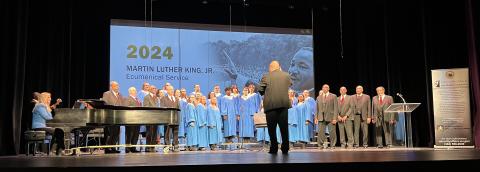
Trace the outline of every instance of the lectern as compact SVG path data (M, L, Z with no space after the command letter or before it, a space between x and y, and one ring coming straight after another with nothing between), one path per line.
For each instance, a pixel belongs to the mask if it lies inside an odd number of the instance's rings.
M405 116L405 120L406 136L407 140L405 141L407 142L406 144L409 148L413 147L412 133L411 118L411 112L417 108L420 104L421 103L393 103L384 111L387 113L395 113L404 112Z

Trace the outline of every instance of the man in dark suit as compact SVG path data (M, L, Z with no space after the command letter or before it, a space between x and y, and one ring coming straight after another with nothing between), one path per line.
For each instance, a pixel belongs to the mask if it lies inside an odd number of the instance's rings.
M145 107L158 107L158 100L156 95L157 89L154 85L151 85L150 88L150 94L145 96L144 98L143 105ZM146 139L147 145L156 145L157 143L157 132L158 126L156 125L148 125L150 126L146 126ZM146 147L145 150L147 152L156 152L156 149L152 147Z
M106 104L111 105L120 106L123 104L123 100L124 100L122 96L119 92L119 84L115 81L111 81L110 86L110 90L106 92L104 92L102 99ZM108 145L114 145L118 144L119 139L120 127L118 126L108 126L104 127L104 132L105 144ZM106 150L105 148L105 153L120 153L120 151L119 151L114 148L107 148Z
M356 87L356 94L351 97L353 114L354 118L354 139L355 139L354 143L355 147L359 147L360 145L359 139L360 135L360 129L361 129L363 136L363 147L366 148L368 147L368 125L370 124L371 120L371 100L369 95L363 94L363 87L359 85L359 86Z
M317 140L319 148L326 148L327 146L326 141L327 139L325 135L325 130L328 126L330 137L330 146L332 149L335 148L336 140L336 121L338 113L338 107L337 96L334 94L329 92L329 85L325 84L322 86L322 90L317 98L317 108L315 116L315 123L318 124L318 136Z
M171 108L179 108L179 99L174 96L174 89L172 85L166 87L167 95L161 98L160 101L162 103L160 103L162 107ZM166 145L170 145L171 142L170 141L171 137L170 137L173 133L173 151L177 152L178 150L178 125L169 125L166 127L165 136L165 143Z
M288 95L289 88L292 84L290 77L288 73L282 71L280 65L278 61L271 61L269 68L269 73L264 74L260 82L259 93L264 96L263 104L267 122L268 130L270 137L271 144L269 153L274 154L278 153L278 142L276 136L276 127L278 123L280 130L283 142L281 148L283 154L287 154L289 150L289 146L288 125L288 110L291 106Z
M372 106L373 114L372 121L375 125L376 131L376 140L378 148L383 148L382 130L383 131L387 148L390 148L392 145L392 133L393 125L395 122L395 113L389 113L384 111L393 103L393 99L390 95L385 95L385 89L382 85L376 88L377 96L374 96L372 100Z
M138 140L140 128L140 126L136 125L131 125L125 127L126 134L125 135L126 141L125 141L127 145L136 145ZM131 87L128 89L129 95L125 100L125 106L139 107L143 105L141 104L140 100L137 97L137 92L135 87ZM134 153L138 152L135 147L129 147L125 148L125 150L126 154L127 153L131 152Z

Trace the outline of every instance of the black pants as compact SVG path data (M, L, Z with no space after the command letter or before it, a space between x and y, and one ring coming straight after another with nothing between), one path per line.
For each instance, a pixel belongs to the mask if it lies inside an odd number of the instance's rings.
M37 128L33 130L38 131L44 131L49 134L53 136L51 142L57 144L57 150L61 149L65 149L64 140L64 131L62 129L58 128L50 128L46 127L48 128Z
M282 151L288 151L289 149L289 145L288 124L288 108L279 108L281 109L277 109L271 110L266 112L266 118L267 122L268 132L270 136L270 141L271 145L270 150L275 152L278 148L278 143L276 135L276 127L278 123L278 127L279 126L282 139Z
M105 142L106 145L117 145L119 140L120 127L118 126L108 126L104 127L104 138L106 139Z
M126 134L125 136L126 140L126 144L136 145L138 140L140 130L140 126L125 126Z
M178 125L168 125L164 128L166 128L165 135L165 143L166 145L170 145L171 144L170 141L171 139L170 135L174 134L173 135L173 145L174 147L178 146L178 127L179 129Z
M157 143L157 139L158 133L157 135L158 126L156 125L149 125L151 126L146 126L146 141L147 145L156 145Z

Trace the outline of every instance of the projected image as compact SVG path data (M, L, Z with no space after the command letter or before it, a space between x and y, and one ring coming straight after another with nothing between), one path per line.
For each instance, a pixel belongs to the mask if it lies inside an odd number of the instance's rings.
M289 73L293 82L292 89L298 92L309 90L314 96L314 80L312 39L311 35L292 34L241 32L211 30L166 28L155 27L151 28L134 26L118 25L111 25L110 66L110 79L118 81L125 89L132 86L140 88L143 82L148 82L158 87L168 82L177 88L185 88L191 92L195 84L200 84L203 95L212 90L214 85L219 85L223 88L234 84L241 88L250 83L257 84L264 73L268 71L268 65L273 60L278 60L281 64L282 70ZM126 90L121 89L123 94L126 95Z

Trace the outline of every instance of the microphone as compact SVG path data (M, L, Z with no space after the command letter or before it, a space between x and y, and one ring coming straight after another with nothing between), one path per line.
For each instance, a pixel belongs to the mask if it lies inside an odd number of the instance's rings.
M396 95L400 97L404 103L406 103L405 99L404 99L402 94L398 93Z

